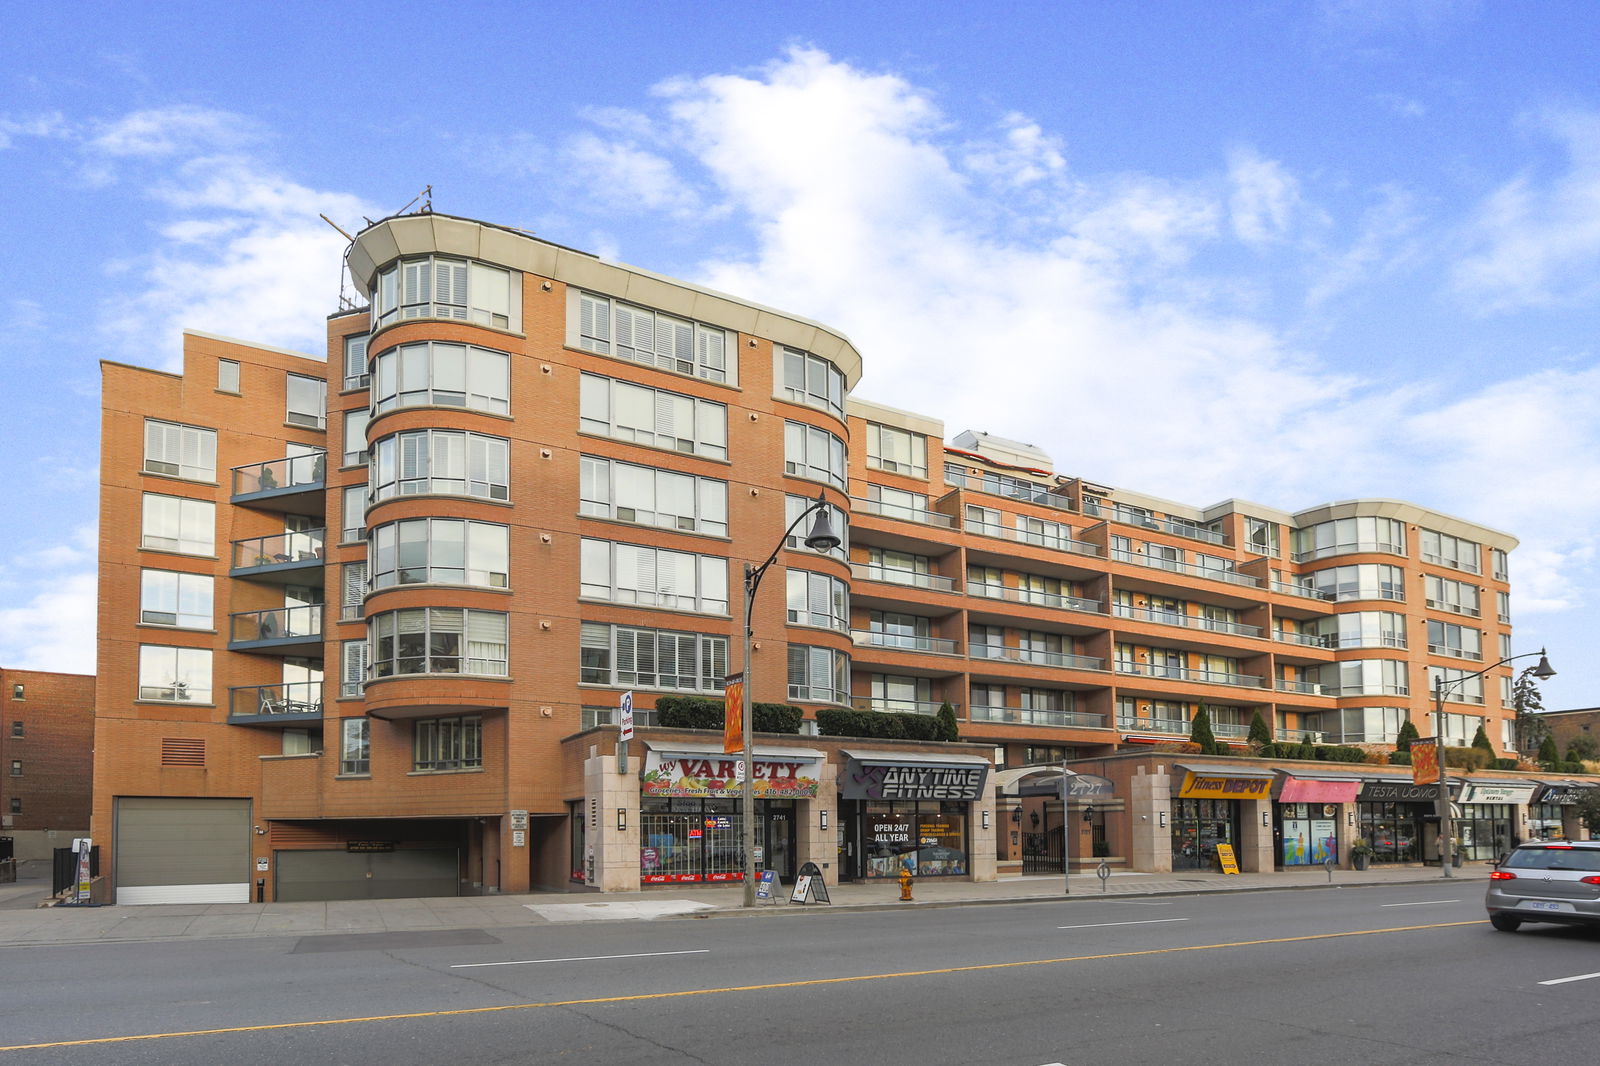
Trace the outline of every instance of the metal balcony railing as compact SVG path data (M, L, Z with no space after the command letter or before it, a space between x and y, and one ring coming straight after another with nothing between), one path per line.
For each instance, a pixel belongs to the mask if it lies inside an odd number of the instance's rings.
M283 490L303 490L322 487L326 471L326 453L320 452L314 454L271 460L232 468L232 495L245 496Z
M851 630L852 642L858 646L922 652L949 655L957 654L957 644L955 640L910 634L900 634L871 631Z
M1134 716L1119 716L1117 723L1118 729L1140 732L1170 734L1188 736L1192 730L1192 724L1186 720L1179 720L1148 718L1141 718Z
M1214 619L1199 615L1189 615L1180 612L1131 607L1114 603L1112 613L1116 616L1135 620L1248 637L1260 637L1263 632L1261 627L1220 619Z
M966 589L968 595L1027 604L1053 607L1089 613L1102 614L1106 613L1099 601L1075 596L980 582L968 582Z
M323 559L325 547L325 530L317 529L282 533L232 542L232 568L239 569L296 563L319 562Z
M1229 672L1142 663L1117 662L1114 667L1117 673L1151 677L1255 688L1267 687L1266 679L1251 675L1242 675Z
M975 659L1023 663L1076 669L1105 671L1105 659L1095 657L1036 649L1029 649L982 643L969 643L969 657Z
M1313 695L1324 695L1323 685L1317 682L1282 679L1277 679L1275 686L1277 690L1281 691Z
M857 710L887 713L910 713L929 716L936 715L945 701L926 701L885 697L857 697L852 700L852 707ZM952 707L959 711L959 706L950 700Z
M1097 546L1059 534L1018 529L996 523L968 520L964 528L969 532L1000 539L1004 539L1023 544L1089 556L1099 556L1102 552Z
M229 713L232 720L247 719L281 721L285 722L321 718L323 711L322 696L323 682L297 682L273 685L234 687L229 690Z
M1259 579L1230 570L1197 566L1179 561L1121 549L1113 549L1110 554L1112 559L1133 564L1249 587L1259 587L1263 584Z
M230 616L230 643L243 643L274 640L303 640L320 637L323 630L324 605L305 605L235 613Z
M974 705L971 709L970 720L986 722L1038 726L1093 728L1102 729L1106 727L1104 715L1084 712L989 705Z
M857 497L852 497L853 508L856 512L947 529L954 529L954 521L950 516L920 508Z
M852 576L860 580L881 582L948 592L954 590L955 582L951 578L899 568L868 564L853 563L851 566Z

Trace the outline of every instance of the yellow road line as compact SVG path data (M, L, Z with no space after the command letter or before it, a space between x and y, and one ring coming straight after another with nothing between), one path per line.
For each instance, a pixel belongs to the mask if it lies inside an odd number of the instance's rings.
M1211 944L1161 948L1048 959L966 965L934 969L801 980L754 985L686 990L537 1003L529 1003L360 1017L289 1022L188 1031L127 1035L0 1047L0 1052L253 1032L493 1013L497 1012L595 1005L721 994L742 993L1005 969L1267 945L1448 928L1483 924L1481 920L1463 921Z

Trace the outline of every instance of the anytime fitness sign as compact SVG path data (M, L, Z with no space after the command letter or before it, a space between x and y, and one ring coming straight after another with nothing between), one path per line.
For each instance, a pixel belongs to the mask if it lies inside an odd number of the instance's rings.
M900 799L975 800L981 798L988 770L987 765L894 765L850 759L845 778L841 783L841 794L848 799Z

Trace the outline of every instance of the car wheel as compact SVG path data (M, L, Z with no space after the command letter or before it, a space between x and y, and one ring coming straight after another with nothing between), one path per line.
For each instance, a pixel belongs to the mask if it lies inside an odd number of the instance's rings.
M1489 916L1490 923L1496 930L1504 932L1516 932L1522 923L1521 919L1510 915L1496 913Z

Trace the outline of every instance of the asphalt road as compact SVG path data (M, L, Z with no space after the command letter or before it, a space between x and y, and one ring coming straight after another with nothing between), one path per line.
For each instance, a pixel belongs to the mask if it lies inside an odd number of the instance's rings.
M1538 1064L1591 1061L1600 1006L1600 933L1529 925L1517 934L1495 933L1483 920L1479 886L1405 886L941 908L546 925L521 928L10 948L0 949L0 1063L339 1063L402 1066L446 1063L765 1064L1047 1064L1217 1062L1229 1063Z

